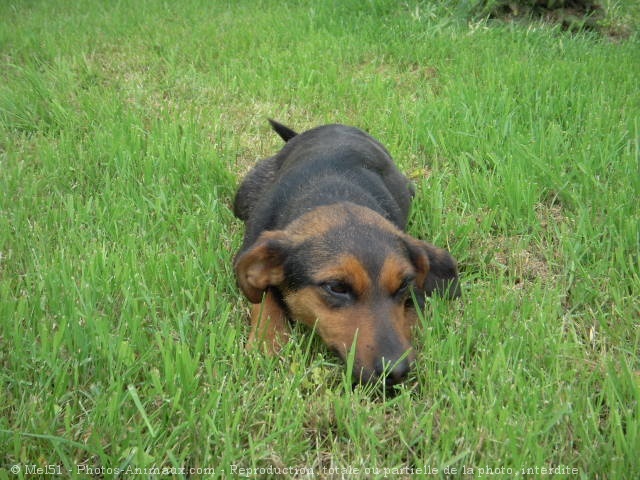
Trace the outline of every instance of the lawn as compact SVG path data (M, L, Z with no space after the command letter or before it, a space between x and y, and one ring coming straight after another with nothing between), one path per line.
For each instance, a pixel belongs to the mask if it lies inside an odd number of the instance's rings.
M633 1L607 3L608 23L627 33L569 32L541 22L499 21L469 16L465 1L162 1L37 0L0 3L0 478L228 478L418 478L544 478L631 479L640 477L640 13ZM256 160L274 153L283 143L268 127L267 116L300 130L335 121L360 127L384 143L418 188L408 231L450 250L461 264L462 300L428 300L415 333L417 361L408 381L392 396L370 387L352 390L345 366L305 328L295 328L293 340L276 359L245 352L248 306L235 284L232 259L242 239L243 225L232 216L231 205L237 183Z

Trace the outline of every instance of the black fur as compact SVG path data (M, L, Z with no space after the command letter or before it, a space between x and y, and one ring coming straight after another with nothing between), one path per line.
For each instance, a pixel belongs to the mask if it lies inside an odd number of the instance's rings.
M283 228L294 219L316 207L346 201L365 206L377 212L403 230L406 226L410 205L414 190L410 182L397 168L387 150L375 139L358 129L338 124L321 126L299 134L271 120L275 130L288 142L276 155L260 161L243 181L237 193L234 205L234 214L248 225L240 253L253 244L262 231Z

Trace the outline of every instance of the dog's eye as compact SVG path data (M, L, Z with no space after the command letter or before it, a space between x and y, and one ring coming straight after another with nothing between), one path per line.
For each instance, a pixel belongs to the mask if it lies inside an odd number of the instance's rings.
M408 293L410 288L414 281L414 277L406 277L402 282L396 291L394 295L399 298L406 296Z
M349 284L342 281L328 281L330 282L325 282L320 285L322 289L333 297L344 301L352 299L353 295L353 292Z

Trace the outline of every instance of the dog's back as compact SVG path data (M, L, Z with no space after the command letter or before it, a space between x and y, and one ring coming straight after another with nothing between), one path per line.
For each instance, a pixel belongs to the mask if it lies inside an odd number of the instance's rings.
M359 129L337 124L320 126L300 134L276 122L270 121L275 130L287 143L277 154L258 163L241 184L234 202L234 214L247 223L245 246L252 244L262 231L282 228L299 216L318 206L349 202L369 208L378 213L401 229L405 228L413 191L410 182L396 167L387 151L380 143Z

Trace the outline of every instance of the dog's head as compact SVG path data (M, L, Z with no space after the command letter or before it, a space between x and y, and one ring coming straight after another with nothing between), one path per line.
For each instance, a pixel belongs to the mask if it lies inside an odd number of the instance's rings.
M265 231L252 246L237 256L235 267L240 287L251 302L259 303L265 291L271 287L278 290L292 318L316 329L325 343L344 359L353 344L355 348L354 374L360 382L368 382L383 375L387 385L398 383L406 376L414 357L410 341L411 329L416 319L411 293L414 289L417 295L431 294L434 290L450 296L459 296L456 262L447 251L413 238L370 209L349 202L317 208L295 220L285 230Z

